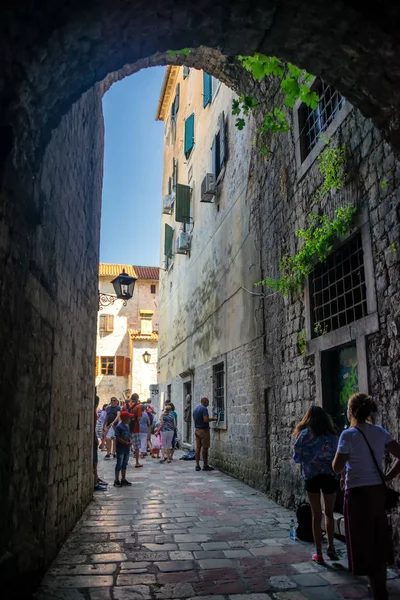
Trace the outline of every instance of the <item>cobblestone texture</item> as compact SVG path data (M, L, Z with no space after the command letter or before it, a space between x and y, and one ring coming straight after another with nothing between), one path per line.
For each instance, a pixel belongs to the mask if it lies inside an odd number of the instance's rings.
M207 473L194 471L194 463L176 460L170 465L160 465L158 461L148 458L139 476L128 466L128 475L133 483L132 487L119 489L110 486L107 492L95 492L95 497L44 578L35 600L83 600L90 596L90 600L110 600L196 598L219 600L282 600L368 598L366 582L349 574L346 568L346 553L343 544L338 541L339 562L319 566L311 561L312 545L290 540L288 529L292 512L275 504L263 494L220 472ZM82 529L92 529L95 537L96 527L86 525L96 523L110 536L115 529L105 524L118 514L122 516L133 537L134 550L122 540L120 546L122 553L116 555L114 541L99 542L96 554L87 551L87 535L82 535ZM191 512L183 530L170 536L179 550L167 551L168 542L149 551L148 545L137 541L143 532L143 524L151 517L159 533L166 524L177 525L178 514ZM206 548L221 548L224 558L199 559L187 548L188 542L181 542L181 537L201 539L199 546L207 552ZM99 470L102 477L112 483L114 461L101 461ZM399 587L399 578L390 570L390 586L395 592ZM246 525L250 513L255 526ZM246 547L249 551L237 550L238 546ZM390 598L400 598L397 593ZM92 548L97 545L94 537ZM221 529L225 532L221 541ZM202 533L206 527L207 537ZM160 514L169 515L161 519Z

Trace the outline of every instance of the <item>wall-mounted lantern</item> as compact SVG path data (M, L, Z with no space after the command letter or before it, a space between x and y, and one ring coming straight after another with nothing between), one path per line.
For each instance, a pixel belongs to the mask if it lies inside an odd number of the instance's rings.
M123 300L123 306L127 306L127 301L132 298L134 292L134 288L137 278L127 275L124 269L115 279L111 281L115 291L116 295L112 295L103 293L99 291L99 310L102 310L103 306L108 306L114 304L115 300L119 299Z
M149 352L145 351L142 356L145 363L148 364L149 364L151 358L151 354Z

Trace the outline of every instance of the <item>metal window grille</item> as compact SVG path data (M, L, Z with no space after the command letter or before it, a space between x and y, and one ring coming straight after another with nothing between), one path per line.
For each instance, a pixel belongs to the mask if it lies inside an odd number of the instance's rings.
M214 386L213 397L213 404L216 409L219 416L219 421L225 421L225 378L224 363L219 363L213 366L213 382Z
M313 109L304 105L303 104L299 111L301 152L303 162L318 141L319 138L337 116L345 102L345 98L334 88L326 84L321 79L315 89L320 99L317 107Z
M104 375L114 375L114 357L101 357L101 374Z
M325 262L316 266L310 279L311 304L313 337L338 329L366 316L367 312L366 287L361 233L357 235L339 249L330 255Z

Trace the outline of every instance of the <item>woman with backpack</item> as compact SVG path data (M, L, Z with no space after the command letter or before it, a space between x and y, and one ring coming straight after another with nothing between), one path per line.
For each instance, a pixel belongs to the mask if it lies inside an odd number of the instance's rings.
M334 547L334 524L333 511L337 493L339 489L339 478L332 469L332 462L336 452L338 439L334 425L331 418L321 407L313 405L308 410L294 431L295 442L293 460L302 465L302 473L312 512L312 528L316 552L312 557L314 561L320 564L324 563L322 548L322 535L321 522L322 518L321 491L323 495L326 530L328 540L327 555L332 560L339 560Z
M344 510L349 568L355 575L368 576L372 597L376 600L385 600L389 598L386 585L386 568L393 558L391 538L386 513L390 498L385 482L392 480L400 471L400 461L398 460L387 475L383 475L382 466L385 451L400 459L400 446L382 426L372 424L373 414L377 412L377 406L370 396L364 393L356 393L348 400L348 416L351 426L341 434L336 455L333 462L333 468L336 473L346 472ZM397 502L396 492L389 490L396 497L392 507Z

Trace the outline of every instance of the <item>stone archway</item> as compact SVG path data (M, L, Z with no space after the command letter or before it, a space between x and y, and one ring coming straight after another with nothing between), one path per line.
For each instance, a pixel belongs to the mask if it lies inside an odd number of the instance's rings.
M91 497L91 452L94 352L103 138L101 119L101 96L112 81L145 67L172 62L165 51L186 46L197 48L186 60L188 65L204 68L235 89L248 89L254 84L233 59L235 55L258 51L290 60L334 84L364 115L372 118L396 151L400 148L400 71L397 35L400 9L395 3L375 14L351 2L327 3L321 0L306 3L296 0L211 2L206 0L194 4L186 1L88 2L81 1L47 3L41 0L34 4L20 1L17 13L6 5L1 8L0 54L4 68L0 75L0 176L4 176L0 196L0 219L1 311L6 317L0 332L4 368L0 372L0 392L6 400L2 414L6 426L0 439L1 508L0 513L0 562L6 574L29 573L33 580L46 566Z

